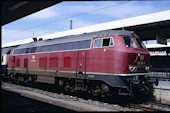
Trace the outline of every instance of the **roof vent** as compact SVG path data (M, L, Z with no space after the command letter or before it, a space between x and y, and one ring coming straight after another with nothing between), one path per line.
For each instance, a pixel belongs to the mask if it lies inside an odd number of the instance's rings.
M35 37L33 37L34 42L38 41L37 40L37 38Z

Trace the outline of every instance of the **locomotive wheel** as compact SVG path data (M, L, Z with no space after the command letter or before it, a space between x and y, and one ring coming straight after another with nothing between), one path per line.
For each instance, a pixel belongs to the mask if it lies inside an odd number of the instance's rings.
M17 78L16 74L11 74L11 82L15 84L16 82L17 84Z
M74 87L70 87L70 92L74 93L75 92Z
M64 92L63 81L63 80L58 79L60 78L55 78L56 80L55 84L57 92L62 93Z
M101 86L95 85L97 86L94 86L91 90L92 95L95 96L100 96L102 91L100 87Z
M106 96L106 94L102 92L101 95L102 98L105 98Z
M70 87L69 84L70 83L66 83L64 87L64 89L67 93L68 92Z
M7 82L11 83L12 78L11 80L11 74L9 75L7 75L6 80L7 78Z

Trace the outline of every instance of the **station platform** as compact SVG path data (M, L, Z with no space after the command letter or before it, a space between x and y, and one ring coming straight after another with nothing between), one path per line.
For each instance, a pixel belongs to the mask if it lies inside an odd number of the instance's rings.
M19 93L14 92L9 90L3 89L1 89L1 112L24 112L22 113L27 112L48 112L46 113L51 112L72 112L74 111L70 110L60 107L56 106L46 103L39 101L35 99L28 98L25 96L23 96Z
M159 82L158 86L154 86L154 95L156 100L162 102L163 103L170 104L170 81L166 81L168 80L164 81L159 81Z
M167 80L163 81L159 81L159 82L158 86L154 86L155 89L161 89L166 90L170 90L170 81L165 81Z
M2 112L17 112L21 111L19 112L24 112L24 111L28 112L28 107L31 103L25 98L20 96L21 95L10 91L9 91L1 89L1 101L2 105L1 108Z

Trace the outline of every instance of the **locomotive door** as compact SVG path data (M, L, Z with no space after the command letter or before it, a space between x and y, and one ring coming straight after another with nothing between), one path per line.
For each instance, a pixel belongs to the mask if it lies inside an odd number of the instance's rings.
M15 68L15 56L12 56L12 60L11 64L12 68Z
M81 51L77 51L76 54L76 77L83 76L84 79L84 76L82 75L86 74L86 50L79 50Z

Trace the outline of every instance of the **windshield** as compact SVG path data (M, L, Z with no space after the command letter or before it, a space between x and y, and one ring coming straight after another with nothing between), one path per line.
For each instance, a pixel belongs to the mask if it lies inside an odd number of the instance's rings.
M123 37L126 47L137 48L138 48L138 44L140 48L145 49L146 49L145 45L143 43L140 39L136 39L131 37Z
M140 47L141 48L146 49L146 47L140 39L136 39L138 44Z
M127 37L123 37L126 47L138 48L138 47L134 39L134 38Z

